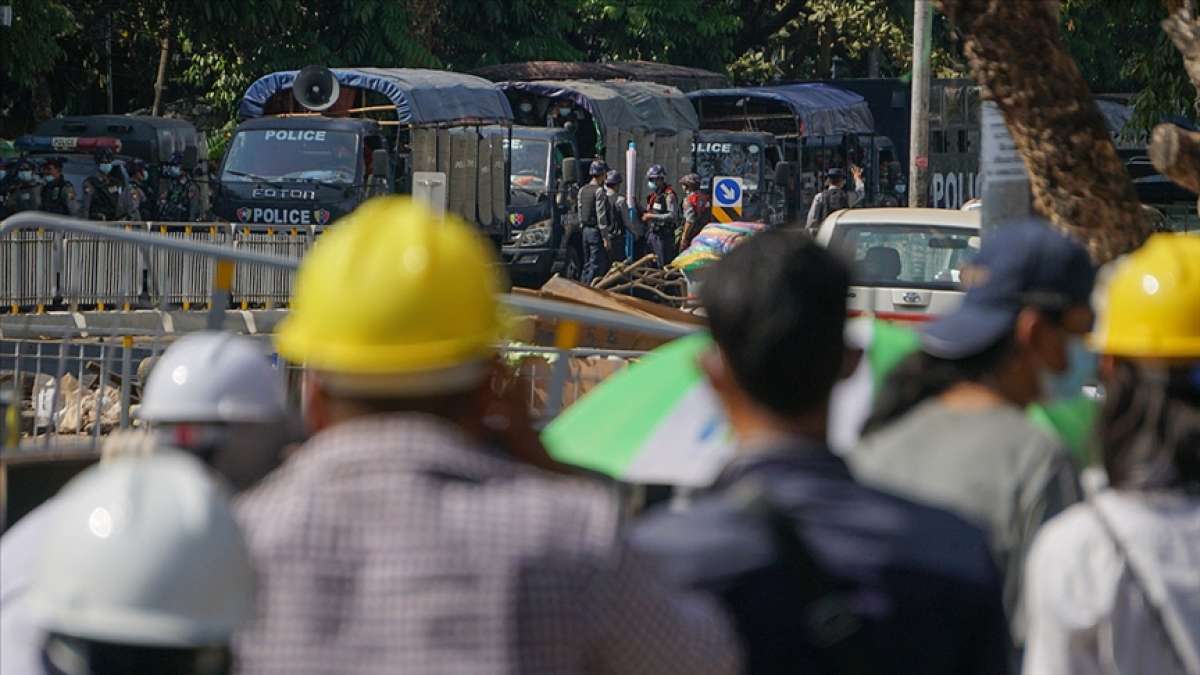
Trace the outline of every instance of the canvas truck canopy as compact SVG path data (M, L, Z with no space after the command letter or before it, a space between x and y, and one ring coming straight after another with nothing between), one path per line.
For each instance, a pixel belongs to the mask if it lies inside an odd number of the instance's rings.
M569 99L592 116L604 131L614 130L641 131L665 134L699 130L699 122L694 108L683 93L677 88L650 82L577 80L547 80L531 82L502 82L497 86L509 93L523 93L555 99Z
M741 88L707 89L689 93L688 97L695 106L704 127L744 131L766 131L781 136L816 136L853 133L874 133L874 121L866 100L859 94L825 84L808 83Z
M623 80L652 82L675 87L685 92L706 88L729 86L728 78L718 73L697 68L645 61L609 62L604 63L552 61L530 61L526 62L494 65L475 69L472 73L496 82L513 81L572 80Z
M437 70L362 67L331 69L343 89L343 96L350 95L356 90L370 91L385 96L395 107L399 123L416 126L435 125L459 122L482 123L512 123L512 112L506 98L494 83L476 76ZM239 115L242 119L259 117L271 113L271 99L285 90L290 101L290 91L298 71L281 71L266 75L249 86L239 107Z

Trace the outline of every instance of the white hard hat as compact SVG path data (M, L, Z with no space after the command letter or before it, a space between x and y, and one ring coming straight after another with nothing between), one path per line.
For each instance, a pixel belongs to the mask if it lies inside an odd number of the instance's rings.
M229 506L228 496L199 461L178 451L164 450L150 457L124 459L88 469L66 486L56 501L29 596L30 606L45 631L98 641L139 646L194 647L227 644L236 628L251 615L253 604L253 573L247 550Z
M158 423L186 422L191 423L224 422L268 422L283 418L286 414L285 393L280 375L273 368L262 349L250 339L220 332L201 332L185 336L170 346L154 366L148 378L138 416L142 420Z

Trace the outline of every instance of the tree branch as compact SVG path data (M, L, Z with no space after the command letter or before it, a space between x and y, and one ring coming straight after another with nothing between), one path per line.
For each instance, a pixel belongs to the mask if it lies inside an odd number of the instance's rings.
M1035 208L1056 226L1086 244L1094 260L1102 263L1139 246L1149 233L1136 193L1083 77L1059 38L1057 2L1053 0L938 0L941 8L963 37L964 46L974 77L1002 110L1008 128L1030 174Z

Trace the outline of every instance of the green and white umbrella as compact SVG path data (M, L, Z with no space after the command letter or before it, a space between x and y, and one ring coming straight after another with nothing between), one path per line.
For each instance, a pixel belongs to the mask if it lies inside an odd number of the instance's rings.
M556 418L541 436L551 455L560 461L587 468L627 482L689 486L708 486L733 454L734 442L714 394L701 373L696 359L712 344L708 334L697 334L674 341L650 353L631 366L610 377Z

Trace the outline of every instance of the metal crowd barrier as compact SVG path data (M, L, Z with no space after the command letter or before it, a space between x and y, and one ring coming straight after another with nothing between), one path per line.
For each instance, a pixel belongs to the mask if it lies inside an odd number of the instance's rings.
M233 302L244 310L253 307L271 308L286 305L291 295L294 272L286 269L258 267L241 267L235 275L232 288ZM233 234L233 245L239 249L258 252L298 260L306 253L322 228L317 226L282 228L274 226L250 225L236 225Z
M52 303L56 291L55 262L58 249L57 244L61 236L41 230L16 230L0 236L0 303L13 312L23 308L40 309Z
M204 304L212 294L215 260L211 257L177 250L153 249L148 279L152 284L147 293L150 302L157 306L167 305L189 309L194 305ZM224 246L233 241L232 226L227 223L149 223L150 232L170 238L208 243Z
M99 236L77 233L67 233L61 237L61 255L56 257L63 263L55 270L53 251L51 262L40 261L36 263L45 265L58 275L63 301L70 305L93 305L101 309L108 308L129 309L141 296L145 264L136 246ZM146 232L146 223L111 223L111 227L132 231ZM38 304L49 304L51 298Z

